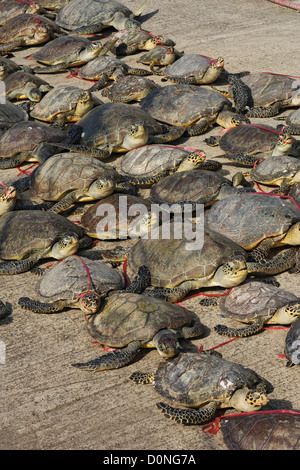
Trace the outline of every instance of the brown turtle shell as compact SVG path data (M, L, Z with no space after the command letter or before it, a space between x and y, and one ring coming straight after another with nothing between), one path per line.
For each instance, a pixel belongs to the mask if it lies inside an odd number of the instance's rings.
M157 332L162 329L168 328L177 331L184 326L188 326L192 325L196 314L184 307L167 302L161 299L149 297L144 295L121 292L117 294L113 294L106 300L103 308L99 314L93 315L88 324L88 330L92 337L104 344L108 346L119 348L127 345L132 341L136 340L141 341L146 344L151 341Z
M22 151L33 151L40 143L62 142L66 137L66 132L58 128L48 126L45 124L32 121L20 121L9 128L0 138L0 158L10 158Z
M237 319L242 322L246 322L253 320L257 317L261 317L270 318L275 313L277 309L286 305L290 302L300 300L297 296L280 288L273 285L258 281L250 281L233 288L226 296L220 297L219 306L223 314L231 318Z
M0 258L4 260L16 260L23 259L34 251L43 250L47 248L57 239L69 233L75 233L81 238L85 233L83 228L70 221L61 215L41 210L21 210L4 214L0 219Z
M115 193L95 203L85 212L81 218L80 223L84 228L89 236L103 240L104 239L118 239L121 231L123 230L123 235L129 224L140 218L141 214L129 215L128 211L133 204L141 204L149 210L151 209L151 204L150 200L131 195L122 195ZM99 229L99 223L105 219L105 231ZM125 204L123 207L126 212L122 214L120 212L120 202ZM112 208L114 209L104 212L105 207Z
M280 410L280 412L276 411L248 413L239 414L228 417L224 416L221 420L221 430L224 443L231 450L300 450L300 414L289 410Z
M57 300L62 300L73 299L85 292L92 290L102 294L114 289L121 289L125 287L124 275L118 270L111 267L108 263L97 260L97 261L90 260L86 258L73 255L55 264L51 269L46 271L40 279L36 287L36 291L38 295L38 300L44 302L53 302Z
M30 55L29 58L34 59L45 64L49 65L53 65L61 62L65 59L91 44L90 40L86 38L74 36L62 36L54 39L47 43L36 52Z
M178 84L165 86L151 92L141 101L140 105L142 109L158 120L176 126L188 126L194 123L202 117L212 117L218 114L225 105L231 107L230 101L221 94L211 89L192 85Z
M6 43L12 41L17 38L22 37L26 38L26 44L33 45L42 41L40 37L35 43L34 39L31 39L29 35L33 35L39 26L42 25L46 27L48 31L48 36L44 36L43 42L50 40L53 32L61 32L60 28L58 27L56 23L43 16L39 15L24 13L26 14L21 14L13 18L8 21L1 27L0 32L0 43Z
M92 157L78 153L72 152L54 154L52 157L48 158L44 164L38 167L32 175L31 182L32 193L36 196L43 200L58 201L68 192L75 189L85 189L89 187L93 181L102 176L109 176L116 177L116 172L112 167Z
M265 124L245 124L222 131L219 142L220 149L229 154L240 153L245 153L251 155L262 152L271 152L274 148L278 140L279 132L274 128Z
M186 247L187 240L183 238L179 239L142 239L137 241L134 246L130 249L127 260L127 274L132 279L138 272L139 266L146 265L149 269L151 273L151 284L155 286L161 286L171 288L176 286L186 280L193 279L210 279L218 268L220 266L233 258L239 257L246 260L246 252L238 245L223 235L205 228L204 231L204 242L202 248L189 250Z
M194 353L181 353L170 361L161 363L155 373L154 378L154 389L161 395L174 403L181 404L193 408L197 408L211 401L217 400L226 402L237 389L245 387L252 389L262 381L266 382L256 372L237 363L229 361L220 357L213 355ZM222 403L218 406L222 408Z
M210 229L218 231L234 241L247 250L254 248L259 242L268 237L272 237L286 233L293 224L300 220L300 212L294 204L290 201L269 195L251 193L232 196L216 202L205 215L205 220L207 225Z

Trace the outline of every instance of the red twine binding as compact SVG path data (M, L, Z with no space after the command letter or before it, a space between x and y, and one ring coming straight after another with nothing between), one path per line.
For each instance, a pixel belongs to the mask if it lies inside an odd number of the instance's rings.
M4 191L5 193L8 197L9 198L13 198L9 193L7 190L7 185L4 183L0 182L0 185L4 187Z

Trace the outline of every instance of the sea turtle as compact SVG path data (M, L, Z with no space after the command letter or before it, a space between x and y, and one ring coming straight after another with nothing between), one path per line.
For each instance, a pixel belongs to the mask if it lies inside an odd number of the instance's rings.
M0 217L0 258L5 261L0 262L0 274L18 274L29 270L40 260L46 258L54 258L58 260L65 258L76 253L78 249L88 246L92 243L92 239L86 235L83 228L70 221L61 215L41 210L20 210L6 213Z
M44 94L54 88L54 87L44 80L40 78L33 74L22 71L16 71L8 76L4 81L6 99L11 100L18 99L28 99L34 102L39 102Z
M286 131L293 135L299 135L300 133L300 107L291 113L287 116L281 116L276 119L280 120L285 119L286 124L284 127ZM282 130L282 126L277 126L277 129L281 131Z
M108 44L108 43L103 44L99 41L91 42L89 39L69 36L64 36L53 39L36 52L27 57L28 58L32 59L47 65L43 67L38 66L34 68L34 73L52 73L62 71L69 67L85 64L99 56L107 53L111 48L113 43Z
M162 362L154 373L147 373L137 372L132 374L130 378L133 382L140 384L152 383L156 391L165 399L183 406L186 408L178 408L163 402L159 402L155 405L163 413L165 417L180 424L188 425L193 424L201 424L210 420L215 416L217 409L231 407L244 412L257 411L268 402L267 394L272 391L272 386L268 381L258 375L255 371L235 362L229 361L217 355L204 353L191 353L187 352L180 354L171 361Z
M111 86L106 88L101 92L102 96L107 97L110 101L114 102L118 102L127 103L134 101L140 101L147 96L147 94L156 89L160 87L160 86L152 80L146 78L142 76L135 76L129 75L120 79Z
M44 201L53 201L54 205L48 211L59 213L69 208L76 202L97 200L107 196L117 189L117 182L121 179L116 171L110 166L92 157L72 152L59 153L50 157L29 176L15 182L13 185L17 190L21 192L29 188L34 196Z
M151 229L159 224L159 216L155 213L151 214L151 200L132 195L122 195L115 193L102 199L87 209L82 216L80 220L80 224L85 230L90 237L102 240L124 239L128 237L134 238L138 237L148 236Z
M249 117L260 118L265 118L274 116L278 114L282 108L291 107L300 105L300 88L295 78L284 75L269 73L259 72L249 74L242 77L241 78L248 90L248 105L250 108L245 114ZM232 88L229 88L229 93L224 92L226 96L232 97Z
M181 348L179 338L189 338L198 337L203 334L204 328L199 318L194 312L179 305L174 305L161 299L152 298L142 294L129 292L110 293L100 312L90 318L88 324L88 330L93 338L106 346L118 349L84 363L74 363L73 366L85 370L98 371L123 367L131 363L139 351L141 347L155 347L163 357L174 357Z
M247 124L232 128L227 129L218 136L212 136L203 140L210 146L214 146L218 145L226 153L218 156L217 158L224 158L232 162L246 166L252 166L261 158L265 158L283 155L300 156L300 147L298 142L287 132L280 132L270 126L263 124Z
M6 77L15 72L22 70L27 73L33 73L32 69L30 67L23 65L18 64L14 61L10 59L1 56L0 61L0 80L4 80Z
M295 246L300 246L300 212L296 206L290 201L273 195L268 195L255 193L253 194L242 194L233 196L216 202L205 215L205 223L210 229L215 230L230 238L246 250L251 250L251 259L258 261L266 258L272 248L288 245Z
M176 234L171 233L168 238L154 238L138 240L129 250L127 260L127 274L130 281L137 274L139 265L143 264L149 268L151 275L151 286L144 291L148 295L161 297L171 302L176 302L185 297L188 292L195 289L214 286L229 287L236 285L244 281L247 275L246 252L238 245L223 235L200 226L194 234L194 242L190 240L185 236L175 238Z
M300 182L300 163L299 158L288 156L278 156L270 158L263 159L256 164L248 173L244 173L243 176L249 175L252 181L266 185L272 185L279 186L278 191L282 194L286 194L289 190L290 187Z
M242 115L238 115L232 111L231 102L214 90L193 85L181 84L175 84L162 87L149 93L140 103L141 108L159 121L175 126L185 126L187 135L192 136L204 133L210 125L216 123L226 128L243 124L249 123L249 120Z
M6 22L15 17L21 14L39 14L41 11L41 7L40 2L33 1L27 2L23 1L7 0L2 0L0 3L0 26L3 26Z
M166 39L160 35L155 35L148 31L137 28L126 28L116 32L111 35L112 40L116 38L117 41L112 48L111 51L118 56L123 56L130 55L142 50L150 51L158 45L163 45L173 47L175 46L175 42L170 39Z
M146 53L141 56L136 62L141 63L149 65L151 72L157 75L161 75L162 73L153 67L157 66L161 67L166 66L173 64L176 59L182 55L172 46L157 45L152 49Z
M45 95L40 102L36 104L30 114L32 118L42 121L53 123L57 126L63 126L67 123L72 122L77 122L95 106L103 104L104 103L100 100L89 91L81 88L69 85L58 85Z
M140 16L145 6L145 0L141 6L134 12L121 3L115 0L74 0L59 11L57 16L56 23L61 27L69 31L72 31L72 35L95 33L100 32L103 28L111 26L118 30L129 28L140 28L140 23L133 18Z
M295 295L282 289L275 285L257 280L253 280L235 287L225 296L217 298L207 298L200 302L201 305L212 306L218 305L222 314L229 318L248 324L247 326L241 328L229 327L222 325L216 325L214 329L220 335L232 337L247 337L252 335L261 331L265 324L289 325L295 321L300 315L300 299Z
M24 46L30 46L42 44L52 39L54 35L61 35L63 34L61 30L54 22L43 16L32 14L22 14L13 18L0 28L0 55L4 55L8 52Z
M20 106L10 102L6 101L5 103L0 103L0 129L4 131L8 129L16 123L23 121L27 121L29 118L27 111Z
M208 84L213 82L219 78L224 67L224 59L221 57L214 59L195 53L188 53L190 54L185 54L173 63L167 66L164 70L159 72L159 74L164 76L164 78L170 81L181 84L197 85Z
M116 81L127 75L149 75L149 71L139 68L135 68L131 67L121 60L117 58L107 55L103 55L98 57L87 63L87 64L80 68L76 76L83 79L97 81L90 90L95 91L100 90L107 82L111 80Z
M67 134L61 129L49 126L45 124L32 121L21 121L13 125L0 136L0 169L13 168L19 166L22 162L29 161L36 161L43 163L46 159L57 151L57 147L52 147L51 143L65 140Z
M292 410L270 410L266 411L260 411L252 413L223 416L220 422L222 436L225 444L230 450L282 451L299 450L300 413Z
M148 185L157 182L159 178L175 172L180 172L200 168L210 170L217 170L221 166L218 162L206 160L206 155L202 150L192 149L185 147L166 145L147 145L128 151L121 160L120 175L131 176L135 177L135 184Z
M98 106L89 112L73 126L72 133L77 131L81 133L81 137L78 145L57 144L58 146L82 153L86 153L101 159L108 157L113 152L125 152L139 146L149 143L163 143L180 138L184 131L184 127L178 127L166 126L158 122L148 113L139 108L126 103L107 103Z
M187 203L192 204L193 208L197 208L197 204L202 204L207 207L219 200L246 192L253 191L251 188L240 188L236 187L235 177L232 181L215 172L201 168L196 171L187 170L174 173L163 178L151 188L150 199L157 204L178 204L183 205Z
M287 359L287 363L286 366L289 367L293 365L300 365L300 318L298 317L292 324L287 334L285 341L285 345L284 352Z
M113 268L107 263L99 260L95 261L77 255L73 255L64 259L49 269L46 270L37 284L36 288L37 300L33 300L26 297L21 297L17 303L23 308L38 313L52 313L59 312L66 308L78 308L87 314L91 314L95 313L99 310L101 297L106 295L110 290L122 290L125 286L124 276L120 271Z
M16 189L13 185L7 185L1 182L0 183L0 216L1 216L5 213L11 211L15 208L16 204L16 198L17 194Z
M0 301L0 320L6 318L9 314L10 316L11 310L10 306L8 302L4 303L1 299Z

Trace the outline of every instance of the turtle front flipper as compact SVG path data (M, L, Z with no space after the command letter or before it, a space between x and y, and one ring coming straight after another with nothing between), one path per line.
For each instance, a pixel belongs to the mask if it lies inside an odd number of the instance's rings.
M178 139L183 135L186 130L186 128L182 126L166 126L166 132L162 134L153 135L149 136L149 140L151 143L158 144L169 142Z
M89 155L95 158L97 158L101 160L107 158L111 153L111 152L108 148L104 149L95 148L82 145L72 144L62 142L60 143L51 143L53 146L62 148L70 150L74 152L81 153L87 155Z
M79 191L74 190L74 191L69 192L65 197L53 205L52 206L49 210L49 212L61 213L63 211L68 209L77 201L81 194L81 192Z
M56 64L43 67L40 67L38 66L33 69L34 73L40 73L38 74L45 73L54 73L60 71L64 71L68 66L69 65L68 62L63 62Z
M85 363L73 363L72 366L85 370L94 371L94 372L104 370L120 368L127 365L131 362L137 354L139 350L141 345L140 341L132 341L127 347L113 351Z
M104 24L102 22L99 22L85 26L80 27L70 32L68 35L75 36L90 34L95 34L99 32L104 28Z
M254 107L249 110L246 112L246 116L252 118L266 118L275 116L279 113L282 106L280 102L276 102L266 107L262 106Z
M53 313L60 312L66 307L65 302L61 301L56 301L52 303L45 303L33 300L27 297L21 297L18 302L19 306L24 309L29 310L35 313L44 313L48 314Z
M33 255L25 259L20 260L16 260L4 261L0 263L0 275L6 275L19 274L27 271L31 269L39 260L42 256L40 254L38 255Z
M162 402L158 402L160 403L156 403L156 407L160 410L165 417L180 424L189 425L201 424L212 419L216 413L217 405L214 401L210 403L199 410L189 409L185 409L175 408L169 405Z
M138 273L127 288L126 287L125 292L136 293L142 293L151 283L151 275L149 270L147 266L141 266L138 271Z
M154 373L152 372L135 372L128 378L132 381L137 384L149 384L153 382L154 378Z
M260 261L247 261L246 263L248 274L263 275L275 275L285 271L293 267L296 262L296 258L298 247L291 247L281 251L271 259L263 259Z
M241 80L241 78L234 74L229 74L228 77L228 81L231 87L231 91L232 91L235 110L238 114L244 111L247 105L249 97L250 91L246 84Z
M184 281L180 286L178 286L171 288L156 286L146 287L144 294L151 297L160 298L172 303L179 301L184 298L193 287L192 283L188 281Z
M217 325L213 328L218 334L222 336L233 337L240 337L242 338L250 336L257 333L262 330L263 327L265 322L265 319L261 317L253 323L242 328L230 328L225 325Z
M6 43L2 43L0 46L1 47L0 51L0 55L5 55L9 52L19 47L23 46L24 42L24 38L20 37L12 41Z
M18 167L21 164L31 155L28 153L23 153L16 156L13 158L0 158L0 169L9 169Z
M253 167L253 166L258 159L259 161L260 156L256 155L251 155L239 153L235 154L225 154L219 155L214 158L224 158L229 161L234 163L243 165L247 167Z

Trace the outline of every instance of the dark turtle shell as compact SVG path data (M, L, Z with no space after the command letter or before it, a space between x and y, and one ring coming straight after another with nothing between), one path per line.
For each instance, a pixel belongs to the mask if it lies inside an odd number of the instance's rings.
M166 203L171 204L181 202L181 201L194 202L201 204L210 204L212 199L216 198L221 186L226 185L230 186L231 182L227 179L219 174L212 171L199 169L195 171L191 170L184 171L166 176L152 186L150 194L150 199L157 203Z
M105 239L118 239L122 233L122 238L127 238L127 230L129 226L140 218L143 214L138 213L131 215L130 211L130 207L134 205L141 205L150 211L151 205L150 200L131 195L122 195L115 193L93 204L84 214L81 218L80 223L88 235L94 238ZM105 226L99 225L101 222L105 222Z
M0 23L1 26L11 19L19 15L24 14L37 14L41 11L41 6L40 2L33 1L29 2L14 1L6 0L2 0L0 3L0 10L1 14Z
M120 60L114 57L107 55L102 55L104 56L97 57L81 67L77 75L78 77L89 80L99 80L103 73L106 72L112 68L121 67L125 72L130 67Z
M165 86L151 92L141 101L140 105L142 109L158 120L176 126L188 126L195 122L202 117L209 117L213 116L221 111L225 104L231 107L230 101L221 94L209 88L198 87L194 85L174 84Z
M295 84L297 79L280 74L264 73L252 73L241 78L248 88L249 92L249 97L248 104L250 107L263 106L267 106L273 103L291 98L295 92L296 88Z
M41 15L29 14L21 14L13 18L8 21L1 27L0 32L0 43L6 43L12 41L17 38L22 37L26 38L26 45L32 45L48 41L51 37L54 32L61 32L60 28L58 27L56 23ZM47 29L48 34L38 35L34 34L41 24Z
M39 0L39 2L38 3L43 7L50 10L55 10L60 9L68 4L71 0Z
M39 198L43 200L56 201L60 200L67 192L77 189L85 189L89 187L93 181L102 176L107 176L116 177L116 172L112 167L92 157L77 153L67 152L57 154L47 159L45 163L36 169L31 178L31 183L32 193Z
M156 175L165 170L175 170L184 159L188 158L192 151L190 150L174 146L156 144L158 145L147 145L133 149L127 152L122 159L120 172L124 175L131 176L151 176Z
M117 103L106 103L89 111L77 124L82 128L81 143L91 147L98 147L105 146L106 144L122 142L131 125L139 121L143 122L144 126L149 134L160 134L164 132L164 127L158 122L148 113L136 107L129 104Z
M151 273L151 284L155 286L160 286L172 288L189 279L198 279L209 280L220 266L230 260L238 257L244 260L246 255L244 250L240 246L221 234L204 228L204 241L202 249L187 249L185 238L177 239L144 239L138 240L129 252L127 262L127 273L129 278L133 278L138 272L139 266L146 265L149 269Z
M224 442L230 450L299 450L300 414L291 410L281 411L275 411L247 413L221 417L221 430Z
M89 290L94 290L99 293L103 294L113 289L122 289L125 285L123 273L111 267L108 263L97 260L93 261L86 258L72 255L57 263L50 269L45 272L37 284L36 289L39 301L46 302L53 302L57 300L71 300Z
M134 16L132 11L124 5L114 0L73 0L59 11L56 21L58 25L68 30L72 30L91 24L99 22L108 25L114 14L121 11L127 18L131 18Z
M297 318L292 324L287 334L285 341L285 346L284 350L286 358L288 359L287 366L291 366L293 364L300 365L300 318Z
M22 210L3 214L0 219L0 258L4 260L14 260L23 259L34 251L43 250L47 248L57 239L66 234L75 233L81 238L85 233L83 228L70 221L61 215L41 210Z
M205 74L214 62L214 59L198 54L191 53L189 54L185 54L174 62L172 65L167 66L164 70L164 75L167 76L182 77L186 78L191 77L195 77L195 79L199 79L199 85L201 82L201 80ZM215 72L210 79L209 79L203 83L210 83L216 80L220 75L222 71L224 63L220 62L220 66L218 63L215 68Z
M252 194L248 193L229 197L216 202L205 215L205 220L207 225L210 229L218 231L234 241L247 250L254 248L259 242L268 237L285 234L293 224L300 220L300 212L297 208L291 201L270 195L258 194Z
M93 315L88 324L88 330L92 337L98 341L108 346L119 348L127 345L132 341L136 340L144 342L146 344L151 341L157 332L162 329L168 328L177 331L184 326L189 326L194 322L195 314L184 307L167 302L161 299L151 297L139 294L121 293L109 296L99 314Z
M41 87L45 87L48 91L53 88L49 83L37 76L33 74L27 73L23 71L16 71L8 76L4 81L6 93L6 95L17 89L21 89L29 83L33 85L37 88Z
M288 156L278 156L276 157L268 158L260 162L260 163L250 170L250 176L253 181L260 182L266 184L275 184L286 179L294 177L296 173L300 172L300 163L299 159L294 157Z
M64 37L59 37L52 40L46 44L37 51L29 56L28 57L48 65L53 65L62 62L70 56L81 50L92 43L86 38L79 37L75 36L62 36Z
M219 142L220 149L229 154L244 153L251 155L262 152L269 152L273 150L278 140L279 132L274 128L265 124L247 124L238 126L222 131Z
M66 132L61 129L49 126L45 124L32 121L21 121L11 126L0 138L0 158L10 158L22 151L33 151L40 143L62 142L66 137Z
M226 407L226 402L237 389L245 387L254 388L263 380L256 372L237 363L229 361L220 357L213 355L194 353L181 353L170 361L161 363L155 373L154 378L154 389L161 395L174 403L182 404L188 407L196 408L211 401L216 400L224 401Z
M277 309L286 305L290 302L299 300L297 296L280 288L273 285L258 281L250 281L233 288L228 295L219 298L219 306L223 314L231 318L237 319L242 322L247 322L254 319L259 316L269 318L275 313Z
M7 103L0 103L0 127L8 128L10 127L17 122L26 121L29 119L28 113L22 108L21 107L10 102L5 102Z

